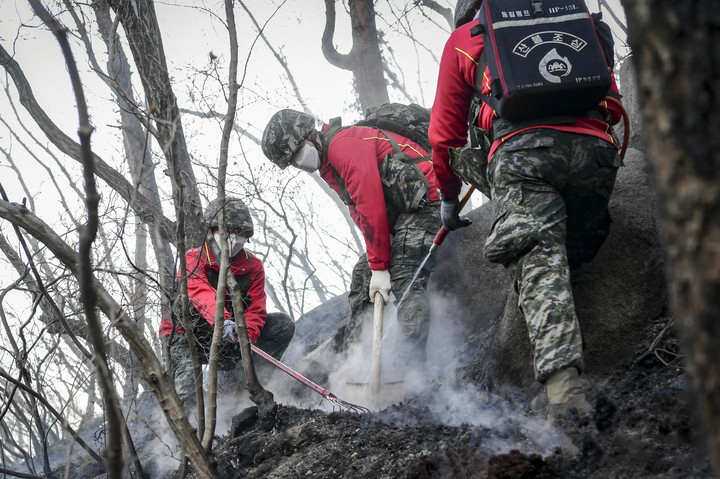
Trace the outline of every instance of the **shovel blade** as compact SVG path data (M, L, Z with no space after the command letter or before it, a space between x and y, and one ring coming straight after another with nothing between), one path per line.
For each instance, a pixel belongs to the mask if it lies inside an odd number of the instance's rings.
M392 405L402 403L405 398L405 383L401 381L381 383L379 386L368 383L360 383L354 382L346 383L344 394L351 401L373 410L379 410Z

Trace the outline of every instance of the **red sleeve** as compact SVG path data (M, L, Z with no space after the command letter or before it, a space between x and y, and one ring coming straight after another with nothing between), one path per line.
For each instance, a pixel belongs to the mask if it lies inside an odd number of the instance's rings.
M202 258L199 250L193 249L186 254L186 258L188 275L187 280L189 300L195 308L206 320L210 325L214 325L216 309L216 291L208 282L205 270L208 266L205 260ZM228 311L224 309L224 316L226 320L231 317Z
M331 142L328 151L328 157L332 165L345 182L346 189L354 203L355 209L353 216L365 239L368 261L372 270L385 270L390 268L390 234L381 180L379 174L376 141L365 141L359 138L347 137L335 137Z
M482 41L479 35L466 42L469 46L458 45L458 38L470 38L469 28L477 22L471 22L454 31L446 43L441 59L435 99L432 107L429 134L433 155L434 168L439 186L444 196L455 197L459 195L462 183L450 167L448 148L458 148L466 145L468 127L467 118L474 91L474 78L476 61L482 49Z
M245 310L245 319L249 338L252 343L256 344L267 317L266 303L265 282L264 268L260 260L254 259L254 266L251 278L251 283L248 292L249 305Z

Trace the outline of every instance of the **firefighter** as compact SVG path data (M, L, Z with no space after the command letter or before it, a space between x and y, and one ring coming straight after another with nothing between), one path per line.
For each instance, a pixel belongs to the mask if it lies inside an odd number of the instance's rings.
M562 124L535 124L523 127L501 118L487 104L482 103L476 125L492 139L488 155L487 176L490 185L495 218L492 229L485 243L484 254L489 261L505 265L511 273L519 299L518 305L526 321L533 350L535 376L545 387L549 403L546 414L550 423L574 410L582 415L589 415L593 410L583 391L580 376L584 369L582 337L576 314L570 279L571 269L593 259L608 235L610 224L608 204L621 160L617 152L611 126L621 119L619 106L602 102L597 108ZM442 56L429 134L434 157L434 168L442 194L442 224L450 230L468 226L471 221L459 217L458 203L461 181L449 165L450 149L464 147L467 141L469 113L475 92L477 66L484 48L482 35L471 31L479 22L477 15L482 0L458 0L455 12L455 29L447 41ZM482 94L490 95L491 77L486 67L482 84ZM618 93L613 77L611 91Z
M357 339L362 321L371 308L371 303L378 291L386 304L392 291L397 302L407 290L407 295L399 306L398 319L401 339L398 345L396 358L399 364L420 363L425 362L430 313L425 289L434 266L431 260L412 283L411 279L428 253L435 233L440 228L437 185L428 152L415 141L395 133L368 126L354 126L331 128L327 123L318 130L314 118L306 113L285 109L274 114L265 129L262 140L262 150L271 162L283 169L290 165L311 173L316 171L348 206L352 217L362 233L366 244L366 253L361 256L353 270L349 298L351 316L338 340L341 351ZM398 157L407 158L409 162L401 162Z
M281 312L266 313L265 275L263 264L257 257L245 248L245 244L253 234L252 218L247 207L240 199L229 197L225 200L224 213L230 258L230 270L239 285L242 297L249 341L279 360L293 337L295 326L289 315ZM201 363L207 364L216 314L216 302L219 271L219 260L215 258L207 244L203 243L202 247L186 251L186 272L179 272L179 279L186 277L187 281L192 326ZM159 335L167 341L172 341L169 347L174 381L176 390L187 409L195 403L195 381L190 350L183 328L169 319L165 318L161 321ZM225 306L223 314L223 333L218 366L220 374L218 386L220 392L241 392L244 388L244 377L230 293L225 290ZM207 206L204 217L218 245L220 241L218 215L221 204L215 199ZM263 362L257 362L259 376L269 376L270 366Z

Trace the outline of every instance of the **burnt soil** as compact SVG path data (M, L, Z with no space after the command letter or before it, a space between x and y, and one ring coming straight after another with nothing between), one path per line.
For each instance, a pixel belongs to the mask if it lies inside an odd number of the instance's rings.
M651 352L648 348L667 323L667 318L660 318L650 328L647 339L631 361L615 369L609 377L588 377L592 389L588 395L596 404L596 413L591 421L568 420L557 426L548 437L557 439L558 447L539 448L526 423L539 420L524 402L517 404L518 412L496 421L492 426L465 425L451 426L442 424L424 403L423 394L405 404L393 406L378 413L364 415L338 412L326 412L279 405L275 413L264 419L251 419L215 443L215 458L222 478L443 478L552 478L557 477L618 478L661 477L665 478L712 477L699 421L688 393L677 341L670 331L665 333ZM509 397L489 400L513 401Z

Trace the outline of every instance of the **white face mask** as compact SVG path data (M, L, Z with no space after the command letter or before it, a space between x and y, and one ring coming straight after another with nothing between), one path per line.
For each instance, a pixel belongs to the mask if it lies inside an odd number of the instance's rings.
M247 240L247 238L241 235L235 234L228 234L228 240L229 256L233 257L239 253L243 248ZM221 238L219 233L214 233L213 235L215 240L218 245L220 245Z
M303 147L296 152L291 159L291 164L300 169L309 173L316 171L320 166L320 159L318 150L311 144L307 143Z

